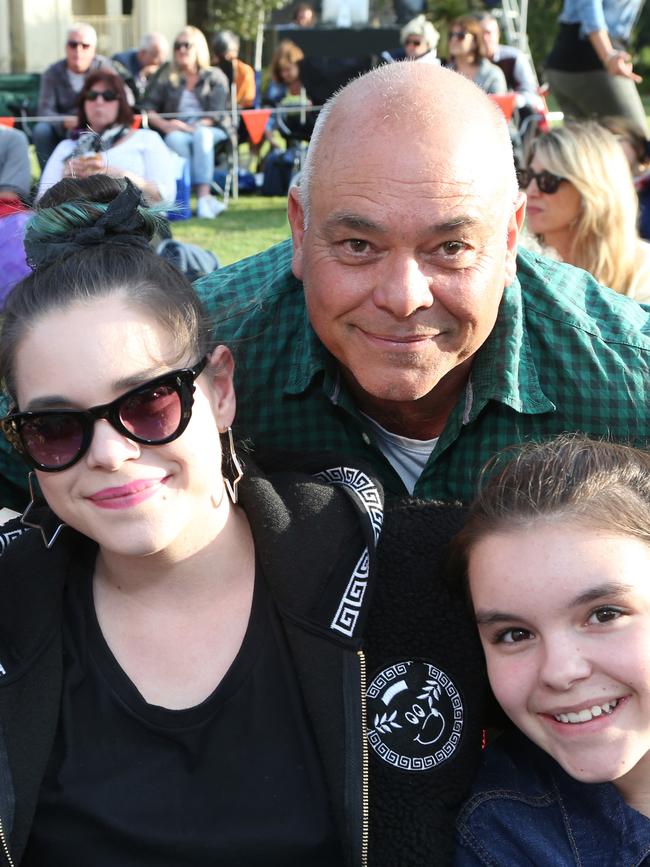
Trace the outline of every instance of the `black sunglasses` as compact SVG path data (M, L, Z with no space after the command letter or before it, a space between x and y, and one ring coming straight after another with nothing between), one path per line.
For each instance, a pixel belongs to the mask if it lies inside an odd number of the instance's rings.
M111 102L116 100L119 98L117 93L112 90L99 91L93 90L89 90L84 95L84 99L88 101L94 102L100 97L102 97L104 102Z
M545 194L554 194L565 179L546 170L536 173L531 168L517 169L517 177L520 188L525 190L535 178L539 191Z
M417 47L418 47L422 44L422 40L417 38L407 38L404 43L404 45L413 45Z
M70 48L74 50L80 47L85 50L87 50L91 47L90 43L81 42L81 41L68 40L67 45Z
M58 472L73 466L90 448L95 420L106 419L118 433L137 443L145 445L163 445L179 438L190 422L196 380L207 364L206 357L193 367L168 372L123 394L111 402L84 410L59 409L11 413L1 420L2 430L10 443L33 468L46 472Z
M468 32L469 31L463 30L452 30L449 34L449 38L464 39Z
M173 47L175 52L182 49L189 50L193 45L193 43L186 41L179 41L174 43Z

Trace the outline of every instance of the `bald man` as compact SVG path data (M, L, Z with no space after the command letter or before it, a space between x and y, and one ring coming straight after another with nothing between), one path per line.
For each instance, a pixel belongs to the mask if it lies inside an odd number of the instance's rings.
M650 329L647 309L598 285L584 272L517 249L517 238L524 218L525 196L518 192L507 126L488 98L465 78L442 68L404 62L381 67L347 85L320 114L300 188L290 191L289 212L292 240L203 278L196 286L216 324L215 337L238 350L238 434L264 446L293 451L329 449L372 464L389 494L447 501L471 499L481 466L498 450L514 442L575 430L647 445L649 435Z

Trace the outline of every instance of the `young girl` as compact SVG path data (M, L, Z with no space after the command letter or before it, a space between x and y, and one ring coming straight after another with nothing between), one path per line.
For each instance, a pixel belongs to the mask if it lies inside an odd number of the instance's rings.
M29 466L33 498L21 521L2 529L0 629L0 865L136 865L324 865L360 863L368 796L363 734L361 629L368 605L360 586L371 579L381 514L380 492L363 473L326 464L324 477L341 480L342 488L299 473L265 477L249 464L243 478L230 431L235 411L232 355L223 345L214 348L198 301L187 279L147 248L156 220L131 182L97 176L86 181L89 201L65 202L66 180L49 191L27 232L26 247L35 270L8 298L0 340L0 367L13 407L2 423L5 434ZM352 579L356 581L355 618L346 604Z
M484 484L453 547L452 570L466 577L494 695L519 732L503 734L488 749L474 792L459 817L456 865L534 865L538 867L569 865L641 865L650 855L650 454L621 445L566 436L551 442L525 446Z

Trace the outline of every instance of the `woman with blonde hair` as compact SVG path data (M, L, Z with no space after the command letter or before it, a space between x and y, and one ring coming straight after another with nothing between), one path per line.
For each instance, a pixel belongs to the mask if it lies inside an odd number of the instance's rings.
M200 30L188 25L176 37L173 47L173 59L169 73L159 78L142 104L149 115L149 124L162 134L168 147L190 162L192 182L197 192L197 217L214 218L224 207L210 192L214 171L214 146L228 138L227 123L228 80L223 72L210 66L210 54L206 39ZM181 115L176 118L164 116L173 114Z
M641 302L650 302L650 245L640 239L637 230L638 203L628 163L615 137L596 122L586 121L579 123L570 123L546 133L535 141L527 168L519 171L520 186L528 193L527 226L545 246L554 249L563 261L589 271L599 282Z

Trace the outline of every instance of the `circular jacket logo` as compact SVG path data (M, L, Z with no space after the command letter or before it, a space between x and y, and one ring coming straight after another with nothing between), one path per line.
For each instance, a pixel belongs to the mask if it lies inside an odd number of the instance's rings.
M463 707L461 697L451 678L438 668L428 662L411 660L396 663L381 671L374 677L367 690L368 740L372 748L382 760L400 769L408 771L428 771L450 758L457 749L463 726Z

